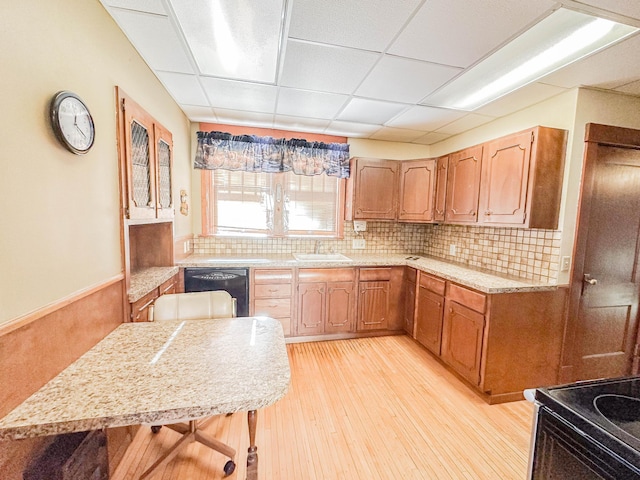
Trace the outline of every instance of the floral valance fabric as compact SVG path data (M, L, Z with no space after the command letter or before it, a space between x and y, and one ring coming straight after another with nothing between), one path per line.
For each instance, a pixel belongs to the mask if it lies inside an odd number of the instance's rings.
M318 175L323 174L343 178L349 178L349 145L340 143L309 142L301 139L277 139L270 137L260 137L252 135L240 135L236 136L222 132L197 132L198 142L194 167L200 169L223 169L273 173L291 171L300 175Z

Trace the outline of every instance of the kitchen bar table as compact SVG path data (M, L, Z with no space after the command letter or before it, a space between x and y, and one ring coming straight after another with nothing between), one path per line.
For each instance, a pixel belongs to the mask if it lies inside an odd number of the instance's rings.
M138 424L160 425L241 411L248 411L250 445L247 460L247 480L257 480L257 450L255 436L257 410L273 404L286 394L290 381L290 369L281 324L276 320L266 317L239 317L231 319L172 321L122 324L33 395L0 420L0 441L84 431Z

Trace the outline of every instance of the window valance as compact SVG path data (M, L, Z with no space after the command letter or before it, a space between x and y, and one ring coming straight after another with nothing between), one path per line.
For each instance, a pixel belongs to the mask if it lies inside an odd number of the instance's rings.
M273 173L291 171L300 175L318 175L323 174L343 178L349 178L349 144L312 142L301 139L277 139L270 137L260 137L253 135L233 135L225 132L213 132L197 132L198 142L194 166L199 169L223 169Z

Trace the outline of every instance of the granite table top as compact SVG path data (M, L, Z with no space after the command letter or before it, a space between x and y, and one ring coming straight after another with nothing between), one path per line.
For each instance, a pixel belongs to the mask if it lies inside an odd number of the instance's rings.
M349 261L298 261L290 253L281 255L258 255L250 257L218 257L199 255L191 255L176 264L181 267L244 267L267 268L326 268L380 266L399 266L406 265L439 277L488 294L525 292L544 291L554 290L558 288L558 284L553 284L500 275L493 272L471 268L463 265L417 254L353 255L348 255Z
M265 317L242 317L227 319L126 323L121 325L75 362L0 420L0 440L10 440L137 424L163 424L220 414L260 409L274 403L286 394L290 381L289 363L281 324L276 320Z

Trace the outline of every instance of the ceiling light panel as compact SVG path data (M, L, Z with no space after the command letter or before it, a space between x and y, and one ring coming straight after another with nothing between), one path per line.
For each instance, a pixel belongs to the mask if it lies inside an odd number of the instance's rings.
M295 0L292 7L291 20L289 28L289 37L380 52L384 50L420 3L420 0L396 0L392 2L385 0L351 0L346 2L342 0Z
M445 82L449 80L459 73L461 69L409 59L385 55L367 77L356 91L357 96L366 97L409 103L416 103Z
M351 94L370 70L379 57L379 54L341 47L330 46L298 41L290 39L287 43L286 54L280 84L284 86L307 90L322 91L336 93Z
M550 15L509 43L471 68L421 103L431 105L470 111L488 103L572 62L591 54L637 31L636 28L561 8Z
M505 38L511 38L555 5L554 1L544 0L485 0L478 2L466 0L428 0L389 49L387 53L453 66L468 67L502 44Z
M262 0L258 2L250 0L193 0L188 2L172 0L171 5L202 74L226 78L268 83L275 83L282 33L283 35L284 0Z

